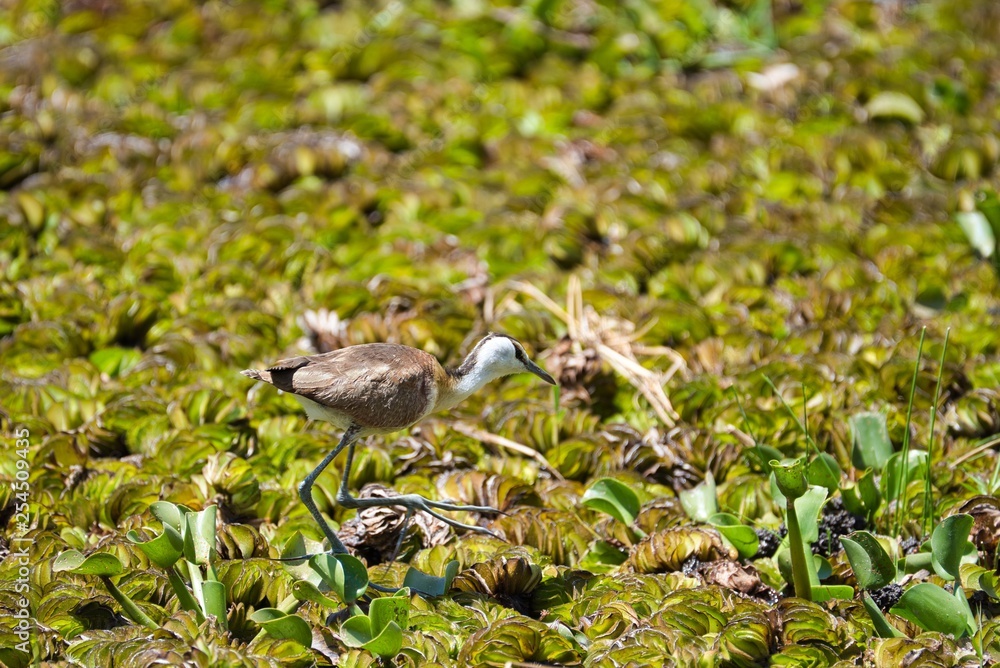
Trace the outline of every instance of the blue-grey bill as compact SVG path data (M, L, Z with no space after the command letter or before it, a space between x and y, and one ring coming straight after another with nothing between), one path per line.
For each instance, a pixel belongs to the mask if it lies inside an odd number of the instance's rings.
M557 384L554 378L540 367L529 360L526 364L527 370L534 374L546 382L553 385Z

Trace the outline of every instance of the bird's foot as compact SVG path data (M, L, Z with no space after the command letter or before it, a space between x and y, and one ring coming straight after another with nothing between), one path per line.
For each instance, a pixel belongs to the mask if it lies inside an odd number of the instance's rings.
M492 531L481 526L463 523L445 516L437 511L490 513L494 514L503 512L494 508L486 506L463 505L444 501L436 501L414 494L410 494L381 498L356 498L343 494L338 496L337 502L345 507L359 508L396 506L406 508L411 511L423 511L447 524L452 527L486 535L502 540L500 536Z

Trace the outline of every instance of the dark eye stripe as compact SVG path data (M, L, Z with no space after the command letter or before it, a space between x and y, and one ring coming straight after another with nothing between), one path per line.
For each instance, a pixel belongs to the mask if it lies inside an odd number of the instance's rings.
M520 346L515 345L515 355L517 360L526 365L527 361L524 350Z

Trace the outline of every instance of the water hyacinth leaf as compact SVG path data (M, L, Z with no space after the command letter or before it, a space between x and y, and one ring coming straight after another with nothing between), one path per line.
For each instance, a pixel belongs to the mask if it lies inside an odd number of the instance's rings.
M907 637L903 633L891 625L887 620L868 592L863 592L862 602L865 609L872 621L877 635L881 638Z
M60 554L53 563L53 571L57 572L68 571L72 573L83 575L114 576L121 574L124 570L123 564L116 555L108 553L96 553L85 557L81 552L71 549Z
M163 501L157 501L150 505L150 512L163 523L172 526L179 533L183 533L184 527L184 515L193 511L185 506Z
M450 560L445 567L443 576L439 577L427 574L411 566L407 570L403 582L403 589L407 588L416 593L434 597L442 596L448 591L460 568L460 563L456 560Z
M781 491L777 481L777 477L772 469L769 475L769 483L770 493L773 500L778 506L784 508L787 503L787 499Z
M260 626L270 637L278 639L290 639L306 647L311 647L312 641L312 633L307 622L299 616L287 614L275 608L264 608L254 612L249 618Z
M339 554L333 555L326 553L312 556L309 563L322 577L325 584L345 603L351 604L364 593L368 585L368 573L363 563L355 557L345 554Z
M974 578L970 580L971 585L984 592L994 600L1000 600L1000 587L998 587L998 578L995 572L986 569L979 566L971 566L976 569Z
M970 636L974 636L978 629L977 619L973 612L968 600L965 595L963 587L956 583L955 589L953 595L955 599L963 609L966 620L966 633Z
M842 472L834 457L826 453L821 453L807 464L806 478L810 485L814 485L821 486L827 489L831 494L839 488L840 481Z
M215 616L218 622L223 629L227 628L227 614L226 591L225 585L220 582L212 580L207 580L202 583L202 592L204 603L204 609L203 611L206 616Z
M883 587L891 583L896 578L896 567L892 560L879 541L871 533L864 531L853 532L849 537L841 537L841 541L850 564L860 587L871 590Z
M935 527L931 537L932 564L936 573L944 579L950 581L958 578L960 566L970 555L974 563L976 552L975 546L968 539L973 526L974 520L972 516L967 514L956 514L946 518Z
M840 489L845 509L852 514L857 515L866 515L865 507L860 495L860 491L857 484L852 482L846 482Z
M869 523L873 522L875 514L880 506L883 498L879 490L878 485L875 479L875 470L871 468L866 470L858 480L857 484L860 494L861 501L865 512L866 518Z
M678 496L685 511L691 519L697 522L709 522L711 517L718 512L717 491L714 477L710 471L706 473L704 481L691 489L681 491Z
M170 524L164 523L162 534L148 541L143 542L136 531L131 530L125 535L129 540L137 545L152 562L161 568L168 569L174 565L183 553L183 538Z
M921 570L931 570L933 567L933 555L928 551L921 551L916 553L907 555L903 558L899 560L899 569L906 573L915 573Z
M751 558L757 553L759 546L759 539L753 528L742 524L736 516L728 513L715 513L708 520L719 532L719 533L735 547L741 558Z
M880 472L894 452L889 436L886 417L883 413L869 412L863 412L850 416L849 421L852 437L852 462L857 469L861 470L870 468Z
M777 485L783 496L787 499L795 500L805 494L808 488L808 483L805 476L805 466L802 459L782 462L773 459L770 463Z
M632 489L620 481L610 478L602 478L594 483L584 494L581 500L583 506L602 512L618 520L627 525L632 525L638 515L640 508L638 497Z
M390 658L398 654L402 647L402 629L394 622L389 622L378 635L373 634L372 621L368 616L359 615L348 619L341 625L340 634L343 641L348 647L363 648L380 657Z
M813 569L817 579L816 584L820 580L824 580L832 575L832 567L829 560L819 555L812 555Z
M965 234L970 244L980 257L988 259L995 254L997 247L996 237L993 229L983 212L977 211L959 212L955 214L956 220Z
M827 497L827 490L820 486L812 486L802 495L795 499L795 507L802 537L808 550L808 545L819 540L819 519L821 515L822 509Z
M282 563L285 569L297 579L307 581L316 586L323 582L322 575L310 565L309 560L310 555L323 552L321 543L304 538L300 532L296 531L284 544L280 556L284 560ZM293 560L299 556L302 560Z
M405 629L409 626L410 590L404 587L392 595L375 599L371 602L368 615L371 621L372 630L378 635L391 623L395 623L400 629Z
M179 574L176 567L167 568L167 573L168 579L182 609L185 610L194 611L198 617L199 623L204 621L204 615L197 600L188 588Z
M382 658L391 658L397 655L402 648L403 640L402 629L394 622L390 622L375 638L363 645L363 648Z
M829 585L813 584L810 589L812 601L820 603L832 600L853 600L855 593L853 588L847 585Z
M341 626L340 634L343 641L346 646L360 648L373 639L373 635L372 631L370 618L362 614L348 618Z
M596 574L607 573L628 559L628 554L606 541L599 540L594 542L582 558L578 565L581 568Z
M182 533L184 540L184 551L185 559L191 562L201 564L210 564L214 556L215 548L215 535L217 506L211 505L198 512L190 512L185 514L184 518L186 530Z
M904 477L909 482L923 478L928 452L920 450L910 450L905 467L903 460L903 453L899 452L892 455L887 462L881 480L883 498L894 499L899 497Z
M335 608L340 607L340 602L328 597L320 591L314 583L303 580L298 580L293 583L291 591L293 596L300 601L310 601L326 607Z
M937 585L925 582L913 586L905 591L897 604L892 608L892 612L916 624L925 630L951 634L957 638L966 632L967 620L964 606L951 594Z

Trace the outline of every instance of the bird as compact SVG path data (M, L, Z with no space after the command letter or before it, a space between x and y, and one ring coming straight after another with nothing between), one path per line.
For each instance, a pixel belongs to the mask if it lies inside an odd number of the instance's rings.
M325 468L346 448L347 453L340 486L334 500L343 507L360 509L377 506L405 507L408 513L422 510L454 527L490 534L486 528L462 523L440 514L438 510L496 513L497 509L428 499L415 493L384 498L356 498L350 495L348 484L356 440L370 435L391 433L411 426L430 414L452 408L495 379L523 372L534 374L548 384L557 385L556 380L528 357L522 344L508 335L491 332L482 338L458 367L445 369L433 355L413 347L390 343L375 343L354 345L325 353L284 359L263 370L247 369L240 373L254 380L265 382L296 397L310 419L329 422L343 431L341 440L297 487L300 498L329 541L331 553L348 553L347 549L324 519L312 498L312 487Z

